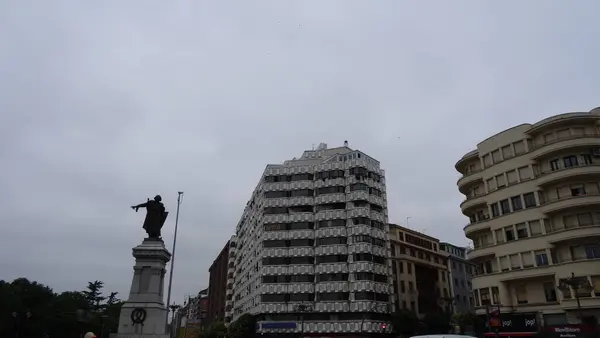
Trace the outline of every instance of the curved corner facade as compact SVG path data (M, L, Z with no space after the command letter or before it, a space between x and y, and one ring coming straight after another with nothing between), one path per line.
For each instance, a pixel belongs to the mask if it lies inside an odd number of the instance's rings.
M389 257L388 223L385 176L377 161L363 153L344 146L331 149L322 144L315 150L305 151L301 158L288 161L281 165L267 166L238 224L234 243L235 253L229 253L233 260L233 280L232 295L228 314L233 321L246 312L258 316L258 332L263 336L304 333L313 335L342 334L349 336L360 336L361 332L384 335L393 303Z
M477 149L463 156L455 167L463 175L458 181L458 190L467 197L461 204L461 211L471 220L464 228L465 235L473 241L473 247L467 256L476 267L472 282L474 303L478 314L484 314L487 305L499 305L502 312L539 313L547 325L577 322L580 315L600 317L600 108L587 113L571 113L554 116L533 124L520 125L493 136L477 145ZM573 275L580 286L573 288L566 284Z

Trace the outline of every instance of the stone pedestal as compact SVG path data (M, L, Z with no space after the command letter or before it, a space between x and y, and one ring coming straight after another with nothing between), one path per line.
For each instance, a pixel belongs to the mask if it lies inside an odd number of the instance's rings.
M129 297L121 309L117 337L122 338L168 338L169 334L165 332L168 310L163 301L163 294L166 269L165 268L171 257L162 240L155 240L145 239L143 243L133 248L133 255L135 259L134 272ZM135 310L136 314L145 313L145 318L142 323L136 323L132 314ZM141 315L135 319L139 321Z

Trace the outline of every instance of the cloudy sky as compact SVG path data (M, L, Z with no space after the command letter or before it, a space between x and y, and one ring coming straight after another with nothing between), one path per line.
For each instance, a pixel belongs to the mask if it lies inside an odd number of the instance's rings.
M170 247L178 189L186 192L181 210L174 292L176 301L208 285L208 267L232 233L243 208L265 165L292 158L322 141L336 147L344 141L380 160L387 173L390 221L401 223L410 215L410 226L451 242L467 244L461 230L467 220L460 212L462 197L456 188L455 162L487 136L523 122L534 122L547 116L570 111L587 111L600 105L598 93L599 54L597 15L600 5L597 1L291 1L161 1L38 1L0 0L0 192L0 280L24 276L50 285L58 291L84 288L88 280L104 280L108 291L128 292L132 270L131 247L141 242L143 213L135 213L128 207L160 193L171 213L164 236Z

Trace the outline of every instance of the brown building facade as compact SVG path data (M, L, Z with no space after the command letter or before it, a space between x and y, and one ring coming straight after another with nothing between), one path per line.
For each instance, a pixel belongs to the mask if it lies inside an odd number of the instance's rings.
M229 249L230 243L229 240L214 261L209 269L209 283L208 302L207 317L206 319L208 323L216 321L224 321L225 315L226 290Z

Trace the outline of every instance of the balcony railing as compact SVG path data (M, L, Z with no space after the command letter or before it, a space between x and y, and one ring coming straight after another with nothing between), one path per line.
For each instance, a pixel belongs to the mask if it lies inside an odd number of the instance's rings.
M570 135L565 137L561 137L550 141L539 144L534 144L536 143L532 142L530 151L536 150L549 145L568 140L581 138L592 137L600 137L599 133L583 133L585 134L577 135Z

